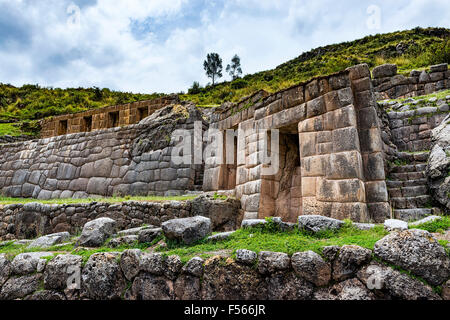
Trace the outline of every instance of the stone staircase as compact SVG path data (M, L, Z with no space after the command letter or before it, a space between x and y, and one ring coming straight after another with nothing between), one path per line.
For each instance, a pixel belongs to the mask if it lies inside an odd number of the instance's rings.
M417 220L434 213L435 210L432 206L432 198L429 193L427 184L426 169L429 152L422 152L413 154L401 152L399 160L404 164L393 166L390 171L387 185L394 218L406 221Z

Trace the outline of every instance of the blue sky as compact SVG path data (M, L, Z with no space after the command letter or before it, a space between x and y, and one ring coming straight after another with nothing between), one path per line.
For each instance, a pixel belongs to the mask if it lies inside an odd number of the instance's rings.
M135 92L174 92L185 91L195 81L205 84L210 80L204 75L203 62L207 53L216 52L223 56L224 68L234 54L239 54L244 74L270 69L312 48L328 44L357 39L366 35L422 27L450 27L450 0L375 0L371 1L341 0L180 0L0 0L0 81L18 86L28 83L36 83L42 86L65 87L86 87L95 86ZM222 80L229 80L225 74Z

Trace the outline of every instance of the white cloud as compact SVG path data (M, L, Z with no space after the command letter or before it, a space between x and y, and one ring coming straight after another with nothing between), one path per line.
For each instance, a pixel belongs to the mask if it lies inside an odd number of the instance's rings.
M251 73L272 68L314 47L358 38L369 34L408 29L419 25L423 27L433 26L450 27L450 2L446 0L431 0L369 1L365 3L354 0L345 2L332 0L312 1L292 0L230 0L226 1L184 0L97 0L84 0L81 7L79 28L74 28L66 22L74 16L66 10L72 2L68 0L35 1L31 0L0 1L0 82L21 85L25 83L38 83L45 86L97 86L136 92L175 92L187 89L193 81L208 82L201 63L208 52L217 52L222 56L225 66L235 53L240 54L244 73ZM366 26L367 7L372 4L380 6L382 22L380 30L368 30ZM147 33L136 35L131 26L132 21L140 23Z

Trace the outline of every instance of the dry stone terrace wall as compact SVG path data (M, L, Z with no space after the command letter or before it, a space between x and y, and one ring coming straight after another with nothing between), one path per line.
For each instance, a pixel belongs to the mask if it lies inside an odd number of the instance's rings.
M242 219L240 212L240 205L239 201L231 199L224 200L214 199L204 196L192 200L182 201L148 202L129 201L121 203L110 203L98 202L75 204L45 204L37 203L15 204L0 206L0 240L23 239L31 239L41 235L63 232L68 232L74 235L81 230L86 223L101 217L107 217L116 221L119 230L128 229L141 226L145 224L159 226L164 222L172 219L190 217L200 215L210 218L213 231L229 231L234 230L239 226Z
M151 119L150 123L139 124L86 133L78 133L20 143L0 145L0 194L11 197L19 197L43 199L64 198L84 198L92 196L135 195L166 195L183 194L188 190L194 190L197 170L202 170L201 166L190 164L176 164L171 161L172 143L170 136L174 129L194 129L194 121L201 119L201 114L196 112L179 115L175 112L169 113L165 123L158 119ZM176 107L167 107L169 111ZM179 110L185 110L182 106Z
M393 64L387 64L374 68L373 73L373 84L377 100L404 98L425 95L441 90L450 88L450 72L447 64L443 64L432 66L427 70L421 71L413 70L408 77L397 74L397 66Z
M120 105L112 106L71 114L52 117L44 120L41 123L42 128L41 133L42 138L74 133L87 132L115 127L128 125L137 123L144 118L167 105L179 102L178 97L170 96L149 100L141 101Z
M266 97L255 97L251 103L247 102L245 108L232 107L212 115L210 128L223 130L240 128L236 149L238 154L245 154L244 159L236 164L236 181L223 183L229 170L228 165L220 165L219 155L212 155L206 162L204 181L204 191L235 188L237 197L241 200L246 218L270 216L280 216L287 221L294 221L297 216L303 214L316 214L334 217L339 219L350 218L356 221L381 221L390 216L390 210L385 180L383 149L380 129L375 107L376 103L372 88L368 65L359 65L333 75L317 78ZM261 174L262 164L262 146L267 138L265 133L257 130L280 129L280 169L276 175L266 176ZM299 151L297 157L287 152L293 150L295 145Z

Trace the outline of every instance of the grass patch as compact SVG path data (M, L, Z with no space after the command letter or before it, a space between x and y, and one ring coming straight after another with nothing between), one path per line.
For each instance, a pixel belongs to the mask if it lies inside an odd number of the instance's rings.
M196 199L197 195L188 195L186 196L174 196L170 197L156 196L140 196L132 197L128 196L122 197L101 197L97 198L75 199L71 198L65 199L59 199L43 200L24 198L16 198L0 197L0 205L17 204L21 204L35 202L46 204L67 204L90 203L94 202L115 203L119 203L129 201L151 202L176 201L184 201Z
M0 123L0 136L6 135L15 136L19 136L23 134L19 127L15 126L15 124L13 123Z
M411 229L420 229L425 230L431 233L435 233L440 232L438 233L443 233L449 229L450 229L450 217L448 216L443 216L442 219L428 222L415 226L410 226Z
M156 250L166 255L178 255L184 263L194 256L207 258L213 255L215 251L230 250L233 256L238 249L246 249L258 252L263 251L284 252L290 255L296 252L300 252L310 250L320 254L322 253L322 248L326 246L336 245L340 246L345 245L358 245L365 248L372 249L376 242L388 234L381 225L377 226L371 230L359 230L348 222L337 232L330 231L314 235L307 232L296 229L291 231L279 232L274 232L272 228L261 228L239 229L226 240L220 242L201 241L194 245L190 246L169 242L167 248L161 248Z

